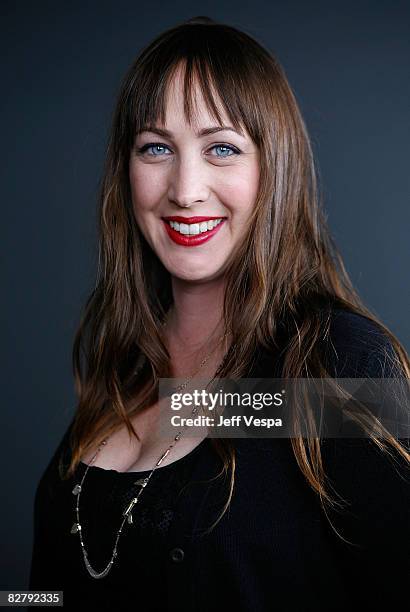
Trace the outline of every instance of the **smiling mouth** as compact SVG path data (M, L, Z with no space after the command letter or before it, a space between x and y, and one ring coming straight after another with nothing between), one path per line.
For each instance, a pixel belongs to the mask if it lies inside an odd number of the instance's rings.
M189 218L179 217L164 218L163 216L162 220L168 237L177 245L185 247L192 247L199 246L212 239L218 233L225 221L227 217L216 217L212 218L202 217L193 217Z
M194 217L189 219L185 219L184 222L181 222L167 218L162 218L172 229L185 236L204 234L212 230L224 221L227 217L205 218ZM202 219L201 222L197 220ZM184 219L181 216L180 219Z

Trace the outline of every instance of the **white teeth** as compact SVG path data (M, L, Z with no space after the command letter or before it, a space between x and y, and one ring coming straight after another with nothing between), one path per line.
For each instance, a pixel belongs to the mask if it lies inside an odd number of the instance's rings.
M172 228L177 231L184 235L197 235L205 232L212 229L221 223L224 220L222 219L212 220L205 222L191 224L187 224L171 221L169 222Z

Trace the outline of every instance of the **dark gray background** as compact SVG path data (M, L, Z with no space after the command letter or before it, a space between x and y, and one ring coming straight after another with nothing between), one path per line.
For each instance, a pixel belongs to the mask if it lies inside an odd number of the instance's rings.
M82 306L96 278L96 197L111 113L121 79L140 48L160 32L182 20L203 14L244 29L267 46L278 57L296 94L310 132L321 173L329 222L355 285L367 303L410 350L409 307L409 159L410 155L409 112L410 3L406 2L318 2L298 1L210 2L143 3L119 0L86 2L1 2L1 80L2 162L1 167L3 251L3 385L2 432L1 589L26 589L32 546L32 507L35 487L73 414L75 399L71 365L71 345Z

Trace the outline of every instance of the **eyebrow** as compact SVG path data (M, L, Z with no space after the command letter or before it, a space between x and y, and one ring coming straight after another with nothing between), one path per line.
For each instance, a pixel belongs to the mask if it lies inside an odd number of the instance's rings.
M204 128L195 133L197 137L201 137L213 134L222 131L231 131L243 137L245 136L241 130L237 130L232 127L223 125L224 126L212 126ZM140 134L146 131L150 132L155 133L166 138L172 138L173 136L172 132L162 128L151 126L147 126L142 129L136 132L136 135Z

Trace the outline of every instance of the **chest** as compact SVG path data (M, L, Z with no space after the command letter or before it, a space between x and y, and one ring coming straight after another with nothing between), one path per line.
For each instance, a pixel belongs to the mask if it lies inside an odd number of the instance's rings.
M131 417L131 421L140 439L130 435L125 425L109 436L107 444L102 447L92 465L106 469L111 469L121 472L138 472L152 469L163 454L173 442L175 435L182 429L179 425L182 421L176 422L175 427L171 424L171 417L176 415L187 418L191 417L192 406L184 406L176 413L171 411L169 399L154 403L142 412ZM188 383L181 393L192 392L196 387L195 381L199 378L201 386L211 380L222 358L222 354L217 351L206 362L201 368L196 367L189 361L187 356L177 355L173 357L172 375L175 380L175 386L170 391L192 378L192 382ZM197 447L208 434L208 428L195 426L194 428L182 428L183 434L180 439L176 442L159 467L164 467L184 457ZM95 453L95 448L81 458L84 463L90 463Z
M109 437L106 445L102 447L92 465L105 469L111 469L120 472L137 472L151 470L163 454L174 440L174 435L163 436L160 431L159 423L161 407L158 401L142 413L131 419L135 430L139 437L140 441L130 434L124 425ZM195 429L195 435L183 435L175 444L161 463L159 467L163 467L185 456L198 446L208 433L205 429L199 432ZM95 453L94 449L81 457L84 463L89 464Z

